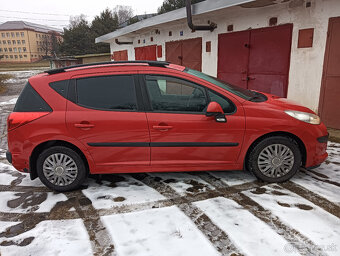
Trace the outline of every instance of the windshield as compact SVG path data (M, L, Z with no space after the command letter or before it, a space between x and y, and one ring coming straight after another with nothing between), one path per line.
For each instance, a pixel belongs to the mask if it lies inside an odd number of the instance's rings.
M250 90L246 89L233 85L227 83L218 79L193 69L192 69L187 68L183 71L189 74L193 75L204 80L213 84L234 94L242 98L247 100L251 100L258 95L254 92Z

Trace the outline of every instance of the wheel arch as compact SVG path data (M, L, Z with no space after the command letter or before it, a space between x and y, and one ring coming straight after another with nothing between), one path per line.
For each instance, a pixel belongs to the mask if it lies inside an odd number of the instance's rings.
M298 145L300 152L301 152L302 164L304 167L306 164L307 154L306 147L302 140L297 136L291 133L282 131L276 131L278 132L273 132L265 134L259 137L252 143L248 149L244 159L244 166L246 169L246 162L252 149L259 143L263 140L270 137L274 137L279 136L288 137L294 140Z
M38 177L37 172L36 162L41 152L45 151L44 150L53 146L63 146L71 149L78 153L84 162L85 165L88 173L90 172L89 163L89 162L85 155L80 148L73 144L69 142L62 140L49 140L51 141L46 141L41 143L34 148L29 159L30 175L31 180L33 180Z

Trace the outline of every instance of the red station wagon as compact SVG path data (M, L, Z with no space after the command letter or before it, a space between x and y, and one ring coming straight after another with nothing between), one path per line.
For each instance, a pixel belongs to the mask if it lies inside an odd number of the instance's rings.
M279 97L237 87L221 81L198 71L165 62L149 61L132 61L128 62L113 62L74 66L51 70L30 78L17 101L15 108L8 118L8 147L7 158L17 170L30 173L31 180L39 177L46 186L57 191L68 191L78 188L89 174L149 172L239 170L249 169L258 179L269 182L282 182L291 178L301 166L311 168L319 165L326 159L328 134L325 126L314 112L309 109Z

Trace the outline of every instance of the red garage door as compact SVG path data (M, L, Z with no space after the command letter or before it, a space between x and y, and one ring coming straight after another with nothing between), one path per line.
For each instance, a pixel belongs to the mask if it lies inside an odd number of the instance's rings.
M292 24L273 27L250 30L239 32L220 34L218 40L218 77L223 80L241 87L265 92L277 95L283 97L287 97L288 79L291 47L292 29Z
M331 18L329 21L328 35L325 54L324 67L321 90L319 108L319 113L323 122L329 127L337 129L340 129L340 86L340 17L336 18Z
M194 39L182 40L178 41L166 42L166 60L174 64L186 66L186 67L201 71L202 61L202 38L196 38Z
M115 61L124 61L128 60L128 54L127 50L123 50L121 51L114 51L112 55L112 59Z
M156 50L157 46L156 45L152 45L150 46L140 47L136 47L135 50L135 60L157 60L156 54Z

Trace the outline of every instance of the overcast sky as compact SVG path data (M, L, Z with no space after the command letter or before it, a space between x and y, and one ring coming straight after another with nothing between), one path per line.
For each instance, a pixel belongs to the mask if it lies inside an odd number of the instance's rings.
M1 0L0 9L0 23L12 20L23 20L55 27L60 29L63 27L68 25L70 16L76 16L84 13L87 17L88 21L92 21L93 17L100 14L100 12L107 7L112 9L117 5L123 5L130 6L134 9L134 14L155 13L158 7L162 4L163 0L91 0L93 1L85 0L17 0Z

